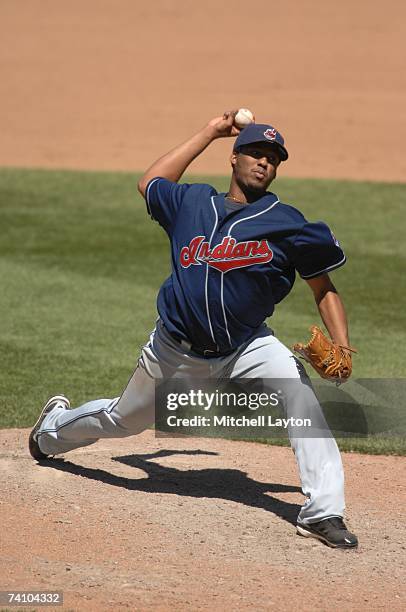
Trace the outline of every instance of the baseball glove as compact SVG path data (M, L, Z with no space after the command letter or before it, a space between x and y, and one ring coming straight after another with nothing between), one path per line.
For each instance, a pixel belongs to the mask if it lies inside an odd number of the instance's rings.
M310 329L312 336L310 340L307 344L297 343L293 346L293 350L299 354L304 359L316 370L321 377L336 383L340 384L344 382L350 377L352 370L352 361L351 352L357 353L355 349L333 343L317 326L312 326Z

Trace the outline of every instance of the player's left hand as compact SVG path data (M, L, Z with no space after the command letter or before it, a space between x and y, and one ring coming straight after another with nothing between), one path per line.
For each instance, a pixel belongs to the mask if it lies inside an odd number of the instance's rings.
M296 343L292 349L308 362L318 373L321 377L336 383L338 385L347 381L351 375L352 371L352 358L351 353L357 352L354 348L342 346L334 343L316 326L312 326L310 329L312 336L308 344Z
M217 117L211 120L208 125L214 129L214 138L229 137L237 137L241 130L234 125L234 119L239 109L235 109L233 110L224 112L224 113L221 117Z

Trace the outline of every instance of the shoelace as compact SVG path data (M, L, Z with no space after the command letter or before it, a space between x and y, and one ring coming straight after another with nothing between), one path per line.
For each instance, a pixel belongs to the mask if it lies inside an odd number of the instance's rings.
M329 519L328 519L332 525L338 529L347 531L347 529L344 522L341 518L337 517L333 517Z

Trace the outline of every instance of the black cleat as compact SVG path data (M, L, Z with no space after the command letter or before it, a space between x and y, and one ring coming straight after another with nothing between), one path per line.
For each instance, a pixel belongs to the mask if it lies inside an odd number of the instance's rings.
M47 459L49 455L44 454L40 449L37 438L38 431L45 417L56 407L62 406L66 409L70 409L70 402L64 395L58 395L50 398L43 408L36 423L35 424L29 436L29 450L32 457L38 461Z
M318 539L333 548L354 548L358 546L358 539L354 534L348 531L346 525L341 517L334 517L309 524L297 524L297 533L305 537L312 537Z

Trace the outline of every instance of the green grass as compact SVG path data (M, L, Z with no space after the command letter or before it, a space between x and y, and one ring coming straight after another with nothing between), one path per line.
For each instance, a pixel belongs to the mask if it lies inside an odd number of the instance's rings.
M139 351L156 320L156 292L169 271L169 251L165 233L147 216L144 203L136 189L137 176L129 173L103 173L2 169L0 173L0 270L2 281L0 304L1 337L0 427L27 427L32 424L42 403L52 392L68 393L74 405L95 397L114 397L119 395L136 363ZM406 254L404 239L404 206L406 199L406 185L334 181L279 179L274 188L281 200L298 206L309 219L326 221L340 240L348 258L348 264L331 275L343 297L349 314L352 344L360 351L355 358L354 377L405 378L406 314L402 303ZM277 310L270 323L281 340L288 345L307 338L307 328L318 319L310 291L299 279L293 291ZM357 449L384 452L402 452L397 441L368 447L372 442L363 439ZM198 177L225 191L228 179ZM345 444L355 448L357 442L346 440Z

